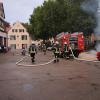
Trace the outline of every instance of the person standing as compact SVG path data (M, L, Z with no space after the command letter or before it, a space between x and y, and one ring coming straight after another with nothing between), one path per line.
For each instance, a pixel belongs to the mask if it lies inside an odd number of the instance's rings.
M46 46L47 45L43 44L43 50L45 56L46 54Z
M64 46L63 57L65 58L69 58L69 53L68 46L65 42Z
M11 48L11 52L14 57L15 54L15 47L13 45Z
M31 57L32 63L36 62L35 61L35 55L37 52L36 46L37 45L33 44L29 47L29 53Z
M24 46L22 49L22 55L25 56L26 55L26 51Z
M56 62L54 63L59 62L60 51L59 44L58 42L54 44L53 51L55 59L54 62Z

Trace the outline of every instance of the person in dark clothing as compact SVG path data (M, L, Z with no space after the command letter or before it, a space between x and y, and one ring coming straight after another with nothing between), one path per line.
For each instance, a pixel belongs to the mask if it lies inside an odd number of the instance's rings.
M57 44L54 44L53 51L55 59L54 62L59 62L59 58L60 52L59 44L55 43Z
M68 45L66 44L64 44L64 48L63 55L64 58L69 58L69 54Z
M46 54L46 46L47 45L43 44L43 50L45 56Z
M26 51L24 46L22 49L22 55L25 56L26 55Z
M37 52L36 46L37 45L33 44L29 47L29 53L31 57L32 63L36 62L35 61L35 55Z

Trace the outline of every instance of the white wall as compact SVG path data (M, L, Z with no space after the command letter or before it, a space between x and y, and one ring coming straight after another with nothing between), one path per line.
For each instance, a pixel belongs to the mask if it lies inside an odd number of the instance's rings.
M20 22L17 22L17 23L13 25L11 29L9 30L8 35L8 45L10 48L11 44L16 44L16 49L22 49L22 44L27 44L28 48L31 43L30 36L29 38L29 33L27 31ZM16 36L16 40L10 40L10 36L12 35L15 35ZM27 35L27 40L22 40L21 36L22 38L22 35ZM18 31L18 32L12 32L13 29L17 29ZM20 32L19 33L19 29L24 29L24 32Z

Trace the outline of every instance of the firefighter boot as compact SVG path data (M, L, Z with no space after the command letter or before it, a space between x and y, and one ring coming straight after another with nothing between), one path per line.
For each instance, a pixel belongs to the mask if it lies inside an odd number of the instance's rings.
M57 57L57 62L59 62L59 59Z
M57 62L55 58L54 61L55 64Z
M33 57L31 57L33 58L31 59L33 64L35 61Z

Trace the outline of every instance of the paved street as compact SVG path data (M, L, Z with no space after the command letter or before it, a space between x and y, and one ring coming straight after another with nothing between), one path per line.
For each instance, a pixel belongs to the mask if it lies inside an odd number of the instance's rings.
M87 62L74 60L68 60L60 59L60 62L58 63L54 63L52 62L51 64L43 66L29 67L17 66L15 63L23 57L20 55L14 55L14 56L10 53L6 54L0 54L0 100L100 100L100 63ZM36 63L34 64L39 64L44 63L50 61L53 57L51 52L48 52L47 55L44 56L41 52L37 54L36 59ZM28 57L22 62L20 63L24 64L31 64L31 62L30 57Z

